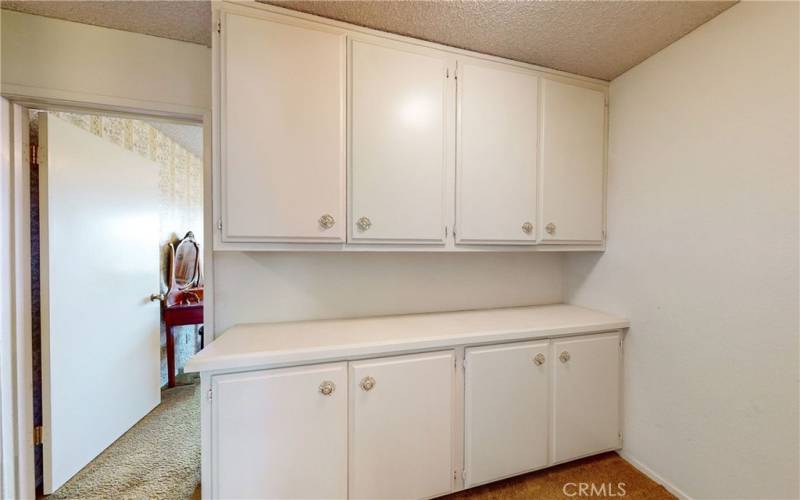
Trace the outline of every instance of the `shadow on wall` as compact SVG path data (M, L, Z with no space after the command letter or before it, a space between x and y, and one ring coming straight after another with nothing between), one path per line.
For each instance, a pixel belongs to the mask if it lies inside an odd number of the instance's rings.
M557 253L316 253L218 252L215 256L215 307L217 332L239 323L267 322L443 311L558 303L563 301L562 255Z
M564 257L564 286L565 302L571 302L576 294L578 294L590 276L592 276L595 270L600 268L600 264L607 255L604 253L577 253L575 254L569 254ZM612 313L624 315L622 311L618 311L608 303L608 308L604 308L594 303L593 307Z

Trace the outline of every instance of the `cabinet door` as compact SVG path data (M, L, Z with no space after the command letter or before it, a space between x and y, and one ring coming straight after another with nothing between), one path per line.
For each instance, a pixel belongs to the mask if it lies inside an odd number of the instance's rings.
M371 499L395 498L400 499L429 498L451 492L453 478L452 445L454 356L452 351L352 362L350 366L351 396L349 492L350 498Z
M602 451L619 448L620 444L620 333L612 333L561 340L553 342L553 377L552 454L553 462L561 462Z
M543 82L542 101L541 178L541 204L539 230L543 241L579 243L600 243L603 238L605 133L605 94L595 90L549 80Z
M553 362L549 359L549 343L545 341L511 344L467 349L465 359L465 462L467 487L536 469L546 466L548 462L548 421L549 365Z
M356 242L371 242L442 243L445 237L446 123L447 62L440 53L384 42L380 45L367 41L355 40L351 47L351 185L350 238Z
M456 241L461 243L484 244L488 243L521 244L535 243L536 179L538 127L538 77L521 69L508 66L459 59L458 80L458 118L456 208Z
M213 498L227 499L246 498L347 498L347 373L346 363L322 365L217 376L213 378L212 421L212 444Z
M223 241L298 242L330 242L345 241L345 111L345 34L309 23L298 25L226 13L222 29L220 137L221 143L221 189Z

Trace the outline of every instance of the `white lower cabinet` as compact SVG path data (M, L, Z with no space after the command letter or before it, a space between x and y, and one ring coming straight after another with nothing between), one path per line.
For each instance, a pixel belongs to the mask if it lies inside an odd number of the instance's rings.
M347 363L320 365L214 376L212 384L212 441L213 499L259 498L321 498L332 499L347 498Z
M547 445L548 436L549 344L546 340L466 349L465 364L465 482L468 487L544 467L548 464Z
M553 394L552 417L552 462L557 463L603 451L619 448L621 443L620 434L620 333L593 335L553 341Z
M456 348L435 352L211 376L209 414L211 434L204 434L204 449L211 485L203 490L205 499L266 498L294 498L413 499L437 497L462 488L458 473L462 468L465 488L620 447L620 331L557 339L544 339L464 348L463 397L461 371L456 369ZM463 458L460 440L463 420Z
M453 487L453 445L454 351L430 353L359 361L350 363L351 402L349 464L349 498L368 499L404 499L427 498L450 493Z

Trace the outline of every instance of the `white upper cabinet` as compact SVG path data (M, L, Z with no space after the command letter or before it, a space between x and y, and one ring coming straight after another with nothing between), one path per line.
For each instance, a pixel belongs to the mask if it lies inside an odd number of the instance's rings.
M346 36L343 31L321 25L289 20L276 21L224 12L221 37L220 134L222 240L229 242L339 242L345 241L345 194L346 190L345 133Z
M447 175L447 97L450 71L444 53L379 39L356 40L351 41L350 66L351 145L350 196L350 241L358 242L443 243L445 238L445 202Z
M456 242L471 244L535 244L537 147L538 129L538 77L535 73L516 67L466 58L458 58L458 104L456 190Z
M605 93L593 89L545 79L542 86L542 129L540 170L541 196L539 232L544 242L582 243L601 243L603 239L604 209L605 110Z
M220 31L214 38L214 183L215 250L340 251L502 251L603 249L605 221L606 83L500 59L297 14L287 15L267 6L224 3L219 7Z

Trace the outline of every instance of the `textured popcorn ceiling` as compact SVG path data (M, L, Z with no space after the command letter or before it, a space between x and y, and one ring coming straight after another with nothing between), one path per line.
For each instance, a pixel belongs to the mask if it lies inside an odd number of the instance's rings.
M186 1L129 1L125 0L103 1L67 1L1 0L0 5L5 9L122 30L140 33L210 46L212 29L211 12L211 5L209 1L192 0Z
M610 80L667 46L736 3L725 1L678 1L674 2L602 1L370 1L259 0L272 4L368 27L592 77Z
M260 0L268 3L382 30L606 80L612 79L733 5L732 1L614 1L527 1L363 0ZM211 9L209 1L31 1L1 0L2 8L207 45L211 42Z

